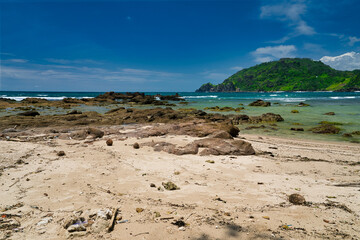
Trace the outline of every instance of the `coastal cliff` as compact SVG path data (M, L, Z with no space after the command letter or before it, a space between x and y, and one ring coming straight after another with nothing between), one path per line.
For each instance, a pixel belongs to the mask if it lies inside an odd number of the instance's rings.
M348 71L342 71L336 70L325 64L320 61L316 61L306 58L283 58L277 61L267 62L239 71L228 78L221 83L217 85L209 83L204 84L195 92L225 92L248 91L356 91L360 90L360 70Z

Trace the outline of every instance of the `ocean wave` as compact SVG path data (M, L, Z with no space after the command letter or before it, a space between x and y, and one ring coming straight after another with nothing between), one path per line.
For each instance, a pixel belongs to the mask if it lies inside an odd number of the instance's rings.
M59 97L35 97L37 98L49 100L61 100L65 98L66 98L66 96L63 96ZM12 99L18 101L25 100L23 99L30 98L34 98L34 96L23 96L19 97L7 97L5 98Z
M349 96L341 97L338 96L334 97L329 97L332 99L353 99L357 97L355 96Z
M300 98L267 98L263 100L270 101L275 101L290 102L303 102L307 100L308 100L310 99Z
M183 96L183 98L186 98L184 99L189 98L218 98L218 96L214 95L209 95L207 96Z
M278 94L270 94L270 96L278 96Z

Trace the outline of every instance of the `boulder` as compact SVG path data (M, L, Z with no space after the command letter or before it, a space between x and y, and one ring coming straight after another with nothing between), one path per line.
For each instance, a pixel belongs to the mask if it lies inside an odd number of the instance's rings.
M311 105L301 102L296 106L300 107L304 107L309 106Z
M271 103L270 102L266 102L262 100L257 100L249 104L249 106L257 106L266 107L271 106Z
M333 125L329 124L322 124L322 125L315 127L311 129L310 129L313 133L324 134L338 134L340 130L341 129Z
M292 128L289 130L296 131L304 131L304 129L302 128Z
M208 137L213 138L229 139L233 139L233 138L229 132L223 130L219 130L219 131L213 133L208 136Z
M328 112L323 115L335 115L335 113L333 112Z
M36 111L27 111L25 112L19 113L16 115L23 116L34 116L32 117L39 115L41 115Z
M200 155L202 155L210 153L213 155L251 155L255 154L255 151L251 145L251 144L242 140L238 140L226 141L222 139L212 138L206 138L204 139L194 141L194 142L198 147L212 149L205 152L201 152Z
M98 129L94 128L88 128L87 132L88 134L93 136L95 138L102 138L104 136L104 132Z

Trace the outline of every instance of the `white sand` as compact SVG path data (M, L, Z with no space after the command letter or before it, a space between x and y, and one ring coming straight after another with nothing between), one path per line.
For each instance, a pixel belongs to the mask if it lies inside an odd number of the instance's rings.
M22 223L17 232L0 230L0 238L9 235L11 239L62 239L77 237L86 239L281 239L360 239L360 195L359 186L337 188L336 184L360 182L360 165L350 165L360 161L360 145L356 144L294 140L252 135L240 135L250 142L258 153L266 151L272 152L274 158L267 153L254 156L209 156L189 155L177 156L162 152L156 152L150 147L142 147L136 150L132 146L133 142L143 143L153 141L163 141L185 145L196 138L186 136L176 136L156 137L140 139L130 138L124 141L116 140L116 136L107 136L92 143L73 140L53 140L36 143L0 141L0 165L5 167L14 166L3 170L1 178L0 208L4 208L18 203L24 203L22 207L11 209L3 212L22 215L14 219ZM123 220L129 222L116 224L113 232L107 233L104 227L88 227L86 232L70 233L63 227L63 223L76 213L86 217L99 210L118 207ZM300 206L289 203L288 194L299 193L312 205ZM157 187L168 181L174 182L181 190L171 191L149 187L152 182ZM187 225L181 230L170 222L182 218ZM345 204L352 212L348 212L340 207L326 207L329 201L338 206ZM49 223L38 226L37 224L47 216L52 219ZM105 141L110 137L114 139L114 146L106 146ZM325 161L300 161L301 156ZM67 154L59 158L56 152L62 150ZM20 158L27 164L13 164ZM289 230L283 229L281 225L291 225ZM136 208L144 208L141 213L136 212ZM212 159L214 164L204 162ZM155 212L160 213L161 217L156 217ZM169 220L161 220L161 218L174 218ZM219 198L227 202L214 200Z

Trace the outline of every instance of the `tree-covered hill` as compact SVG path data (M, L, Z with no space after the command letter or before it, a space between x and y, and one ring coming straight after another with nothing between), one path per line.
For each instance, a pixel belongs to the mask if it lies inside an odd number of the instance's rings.
M224 92L247 91L355 91L360 90L360 70L348 71L338 71L325 64L320 61L315 61L305 58L284 58L279 60L260 64L240 71L227 78L223 83L216 85L209 83L203 85L195 92Z

